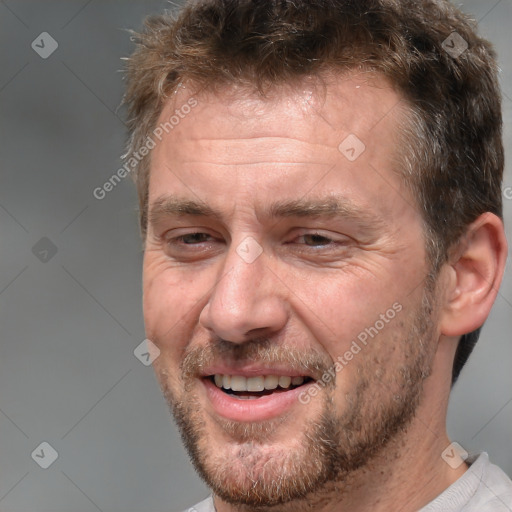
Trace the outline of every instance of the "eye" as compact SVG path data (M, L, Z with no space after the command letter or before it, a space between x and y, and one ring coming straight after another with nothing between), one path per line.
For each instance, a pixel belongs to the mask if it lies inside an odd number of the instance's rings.
M320 246L324 246L332 244L333 240L327 237L317 233L313 233L307 234L302 235L297 238L298 240L303 239L305 245L313 247Z
M286 244L293 252L306 258L329 258L334 256L338 258L347 256L348 252L353 245L353 240L346 235L329 231L305 229L303 228L289 237L289 242Z
M163 249L166 255L175 261L188 262L197 261L213 257L219 254L224 246L222 238L208 232L196 231L191 231L188 227L188 232L184 229L178 229L169 231L162 237Z
M207 233L198 232L194 232L196 233L191 233L172 238L168 240L169 243L173 243L180 242L186 245L192 245L206 242L213 238Z

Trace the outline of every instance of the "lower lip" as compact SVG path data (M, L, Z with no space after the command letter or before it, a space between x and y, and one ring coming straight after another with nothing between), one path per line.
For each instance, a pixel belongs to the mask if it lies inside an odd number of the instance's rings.
M206 389L206 393L213 408L218 415L230 420L244 422L265 421L276 417L286 412L295 405L302 405L299 401L299 396L308 388L309 384L303 385L285 392L280 392L262 396L256 399L240 399L232 395L226 393L219 388L209 378L202 379L202 382Z

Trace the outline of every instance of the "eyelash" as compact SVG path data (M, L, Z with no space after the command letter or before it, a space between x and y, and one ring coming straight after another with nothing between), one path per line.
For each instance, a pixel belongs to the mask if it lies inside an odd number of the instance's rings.
M167 240L167 244L172 245L172 244L176 245L177 244L187 246L197 246L202 243L206 243L210 241L205 240L195 243L186 243L185 240L188 237L196 237L199 235L203 235L210 238L214 241L214 237L207 233L201 232L192 232L172 238ZM322 239L322 241L326 241L326 243L317 244L309 245L306 243L301 245L308 247L325 247L337 242L329 237L323 235L317 232L312 233L307 233L297 236L294 240L298 238L311 237L316 237Z
M211 237L212 236L208 234L203 232L192 232L194 233L190 233L173 238L172 238L168 241L179 241L184 242L185 237L191 237L199 235L205 235L209 237ZM184 243L184 245L198 245L196 244L188 244ZM199 243L203 243L204 241L203 242L199 242Z
M321 245L324 246L330 245L336 241L331 238L318 233L307 233L296 237L299 238L303 238L308 236L311 237L317 237L327 241L329 243ZM318 245L313 245L303 244L309 247L315 247Z

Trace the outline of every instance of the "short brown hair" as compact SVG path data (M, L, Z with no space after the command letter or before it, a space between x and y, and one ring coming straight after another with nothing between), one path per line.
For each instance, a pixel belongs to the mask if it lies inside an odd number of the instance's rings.
M403 128L402 175L413 192L424 220L426 247L434 275L446 259L450 246L463 235L468 225L486 211L502 217L501 183L504 163L502 139L501 96L498 83L495 53L490 43L477 35L474 23L446 0L197 0L188 4L175 16L168 13L147 18L143 32L134 34L136 49L127 62L127 85L125 100L129 108L130 139L127 157L142 145L155 127L165 101L181 82L188 81L203 89L233 84L248 86L260 94L273 87L331 71L368 70L386 76L402 95L409 108L408 124ZM149 171L149 156L140 161L135 171L140 207L141 228L144 236L147 222ZM453 368L454 383L478 336L476 331L461 340Z

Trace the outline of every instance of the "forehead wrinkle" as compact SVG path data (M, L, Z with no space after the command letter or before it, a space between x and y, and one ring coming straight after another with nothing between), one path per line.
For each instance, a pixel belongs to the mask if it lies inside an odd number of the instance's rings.
M242 166L245 168L249 168L253 166L266 164L273 167L282 166L314 166L332 167L332 164L328 162L316 161L301 161L291 162L293 161L260 160L248 162L231 162L227 163L223 162L217 162L203 159L199 160L188 160L181 162L184 165L190 165L194 164L224 167L234 167L238 169Z
M207 161L213 164L236 165L246 165L270 163L297 164L314 164L318 163L325 164L333 158L340 156L336 144L315 143L291 137L266 136L256 135L253 137L235 138L222 138L216 139L208 137L187 138L186 140L181 141L177 149L172 143L168 145L167 151L172 153L173 160L183 161L187 163L198 163L202 161Z

